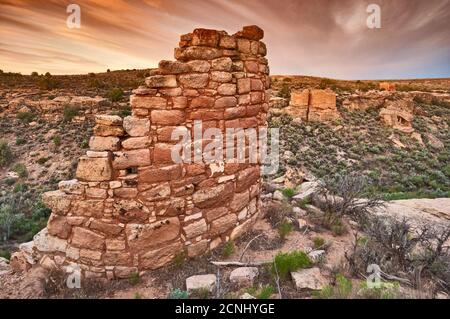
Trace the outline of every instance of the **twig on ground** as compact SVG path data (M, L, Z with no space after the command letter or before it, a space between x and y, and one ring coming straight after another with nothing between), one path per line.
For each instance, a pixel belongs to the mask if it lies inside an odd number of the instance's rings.
M250 246L252 242L253 242L257 239L263 235L263 234L264 233L260 234L249 241L245 247L239 259L239 262L242 262L242 260L246 252Z
M211 261L212 264L216 266L228 266L243 267L247 267L254 266L256 267L268 264L272 262L272 261L251 262L245 263L237 261L224 262L216 261Z

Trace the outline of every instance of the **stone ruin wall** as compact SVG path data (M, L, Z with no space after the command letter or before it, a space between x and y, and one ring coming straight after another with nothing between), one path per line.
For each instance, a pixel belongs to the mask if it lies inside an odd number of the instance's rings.
M231 36L222 31L198 29L181 37L179 47L175 49L175 61L162 61L146 80L146 85L134 90L131 99L132 115L123 119L117 116L98 116L87 154L79 159L76 180L59 182L59 190L45 193L43 199L52 212L46 229L36 235L33 242L21 245L21 251L13 255L11 263L14 268L28 269L35 262L47 268L79 265L85 277L126 278L135 272L156 269L170 263L179 253L191 257L199 256L227 241L236 239L250 228L260 214L260 165L228 162L212 164L174 164L171 158L172 147L179 141L171 141L171 134L175 127L184 127L193 134L193 121L203 120L203 129L209 127L220 128L223 133L228 128L249 128L266 127L270 85L269 70L262 30L255 26L250 26Z
M340 117L336 105L336 95L332 90L306 89L299 91L299 90L291 92L291 97L289 111L293 116L301 118L302 120L314 122L316 121L320 122L331 121Z

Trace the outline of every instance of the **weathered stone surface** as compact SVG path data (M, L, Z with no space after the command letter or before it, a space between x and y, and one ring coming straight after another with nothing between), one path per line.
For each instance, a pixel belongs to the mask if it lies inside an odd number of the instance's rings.
M221 58L215 59L211 61L212 69L212 70L217 71L223 71L230 72L232 67L232 62L231 58L227 57L223 58Z
M141 193L139 196L142 200L148 201L150 202L168 198L170 196L171 192L170 186L167 182L166 184L157 185L151 189Z
M90 139L89 146L91 150L96 151L115 151L119 149L120 145L120 139L117 137L108 137L92 136Z
M146 166L150 165L150 149L141 149L139 150L134 150L119 152L115 152L114 155L113 165L115 169L125 169L131 167L137 167Z
M132 137L143 137L149 134L150 126L150 122L148 119L144 119L131 116L127 116L123 121L123 126L128 135Z
M90 224L90 228L93 229L110 236L116 236L120 234L122 232L123 228L115 224L108 223L97 220L93 220Z
M97 136L105 137L114 136L119 137L117 136L122 136L124 135L124 131L122 126L112 126L100 125L96 125L94 128L94 134Z
M233 199L230 204L230 208L234 213L238 212L246 206L248 205L249 201L249 192L247 189L247 191L240 193L235 193Z
M76 174L77 179L82 181L97 182L108 181L112 179L112 168L110 159L106 158L97 158L81 157L79 160L77 169Z
M100 125L113 126L118 126L122 125L122 119L120 116L114 115L96 115L95 118L96 123Z
M295 286L299 291L304 290L320 290L324 288L328 283L324 276L320 272L320 268L311 268L309 269L303 269L296 272L292 272L291 275L294 282Z
M382 122L386 125L405 133L411 133L415 130L412 126L414 107L414 102L407 100L399 100L395 101L387 101L384 108L380 112L380 117Z
M193 238L203 234L207 232L208 228L205 219L202 219L195 222L191 223L183 228L187 238Z
M219 94L227 96L230 95L235 95L236 93L236 85L234 84L229 84L225 83L220 85L217 90Z
M237 99L234 97L223 97L221 98L220 98L215 101L214 108L231 108L236 106L237 104Z
M159 66L158 67L160 71L164 74L177 74L186 73L190 71L191 69L189 65L188 64L177 61L171 61L163 60L159 62Z
M67 214L70 208L71 201L69 196L64 193L65 192L59 191L54 191L50 192L47 192L42 195L42 199L46 206L50 208L55 214L59 214L63 215Z
M149 269L154 270L166 265L172 261L177 254L179 254L182 249L183 245L178 241L175 242L160 248L156 248L145 253L140 257L140 261L142 269Z
M215 220L211 223L211 227L210 232L212 236L223 234L235 226L237 221L237 216L233 214L229 214L227 215L222 217L216 220Z
M169 165L171 166L166 166L158 168L143 170L139 172L139 181L143 183L149 183L149 184L168 181L180 179L182 175L182 165Z
M133 95L130 97L130 101L132 108L139 109L166 109L167 107L167 99L162 97L146 96L139 96Z
M192 45L195 46L217 47L219 42L220 37L219 32L215 30L203 29L195 29L193 32L192 41Z
M233 184L223 184L217 186L200 190L196 192L193 196L193 201L196 206L200 208L211 208L220 206L231 198L233 194Z
M71 245L79 248L83 248L95 250L102 250L105 245L105 241L104 237L92 231L79 227L74 227L72 232Z
M152 142L150 138L146 136L142 136L144 137L133 137L126 139L122 141L122 147L128 150L138 149L147 148L151 145L151 141Z
M192 258L195 257L199 256L203 254L207 251L208 247L208 242L207 240L203 240L199 242L188 246L188 257Z
M180 76L179 81L180 79L180 84L182 85L186 88L204 88L208 85L209 78L208 74L200 74L194 73L192 74L185 74Z
M210 71L211 66L209 62L201 60L196 60L192 61L189 61L187 64L189 65L193 72L205 73Z
M232 80L232 74L228 72L218 71L215 71L211 72L211 80L217 82L224 83L231 82Z
M222 52L219 50L215 48L193 47L190 47L186 48L179 48L175 49L175 58L181 61L200 60L211 60L220 57Z
M164 110L158 111L156 110L151 112L151 121L153 124L160 125L177 125L182 124L185 120L185 114L183 111L177 110Z
M65 252L67 245L67 241L63 239L58 238L49 234L48 230L49 229L45 228L33 237L33 242L34 246L38 251L43 252Z
M177 80L175 75L156 75L148 77L145 81L147 85L151 88L162 88L166 87L170 88L177 87Z
M67 221L66 217L54 214L50 216L47 226L48 232L50 235L55 236L62 239L66 239L70 236L71 226Z
M239 37L240 37L252 40L257 41L261 40L264 36L264 31L260 28L257 26L254 25L250 26L245 26L242 31L239 32L234 36Z
M259 167L250 167L240 172L237 180L236 187L236 192L241 192L248 188L259 180L260 176L260 171Z
M142 225L134 224L128 224L126 227L126 233L128 240L129 247L136 252L144 252L152 248L155 248L166 242L174 240L180 236L180 223L178 217L173 217L160 220L151 224Z
M239 286L253 286L254 281L256 277L257 277L259 273L258 268L254 267L241 267L233 270L230 275L230 282L231 282L238 285Z
M205 275L200 275L192 276L186 279L186 290L190 293L195 293L196 291L205 289L211 293L214 292L216 286L216 282L217 280L216 275L212 274L209 274Z

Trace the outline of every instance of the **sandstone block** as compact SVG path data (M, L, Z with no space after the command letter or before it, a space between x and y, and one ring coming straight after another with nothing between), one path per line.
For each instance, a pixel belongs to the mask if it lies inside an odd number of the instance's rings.
M211 80L217 82L224 83L231 82L232 80L232 74L228 72L218 71L213 71L211 74Z
M133 95L130 98L131 107L134 109L166 109L167 107L167 99L162 97L145 96L141 96Z
M208 231L207 225L205 219L201 219L201 220L191 223L183 228L184 231L188 239L198 237L196 236L202 235Z
M109 137L91 136L89 144L89 148L94 151L115 151L119 149L120 145L120 139L117 137Z
M221 50L215 48L197 47L190 47L186 48L175 48L175 58L180 61L201 60L211 60L220 57L222 54Z
M47 226L48 232L50 235L55 236L62 239L66 239L70 237L71 226L67 221L66 217L53 214L52 214L49 219Z
M177 61L171 61L163 60L159 62L159 70L164 74L170 74L168 75L174 74L188 73L191 69L189 65L188 64Z
M204 88L208 85L209 78L208 74L184 74L179 77L180 84L182 85L186 88L193 88L197 89L200 88Z
M156 125L177 125L182 124L185 120L185 115L183 111L177 110L155 110L151 112L151 122Z
M127 116L123 121L123 126L126 132L132 137L141 137L146 136L149 134L150 126L150 121L147 119L140 118L131 116Z
M138 149L147 148L151 145L151 141L152 142L150 138L146 136L142 137L133 137L126 139L122 141L122 146L124 149L131 150Z
M302 290L320 290L324 288L327 284L327 280L321 273L319 268L312 268L308 269L303 269L296 272L292 272L291 275L297 290L301 291Z
M222 95L235 95L236 93L236 85L234 84L230 84L224 83L226 84L222 84L218 87L217 92Z
M168 181L180 179L182 175L182 165L169 165L171 166L166 166L158 168L153 168L140 171L138 175L139 177L139 182L144 183L149 183L149 184Z
M180 231L180 223L178 217L171 218L167 218L150 224L143 225L133 224L128 224L125 229L130 249L134 252L145 252L153 248L161 247L161 244L174 240L179 237Z
M178 86L177 84L177 80L175 75L155 75L148 77L145 81L148 87L153 88L162 88L166 87L173 88Z
M115 169L125 169L131 167L137 167L146 166L150 165L150 149L141 149L139 150L132 150L120 152L115 152L114 155L113 165Z
M199 190L193 196L193 201L196 206L200 208L210 208L219 207L228 201L232 197L233 193L233 186L230 182L229 184L222 184L217 186Z
M212 60L211 62L212 70L217 71L223 71L230 72L232 67L232 62L231 58L227 57L223 57L225 58L220 58Z
M193 258L201 255L205 253L208 248L208 242L207 240L203 240L199 242L188 246L188 256L189 258Z
M217 281L216 275L212 274L207 274L209 275L200 275L192 276L186 279L186 288L189 293L193 293L196 291L200 290L205 289L211 293L214 292L216 285L216 279Z
M259 273L258 268L254 267L241 267L233 270L230 275L230 282L231 282L241 287L244 286L253 286L254 281L256 277L257 277Z
M175 242L160 248L156 248L153 250L147 251L140 256L140 264L143 269L149 269L153 270L161 267L168 264L173 260L176 255L182 251L183 245L178 241Z
M72 233L71 245L80 248L92 249L96 250L100 250L104 249L105 241L104 237L92 231L79 227L74 227Z
M237 216L234 214L229 214L215 220L211 223L211 227L210 232L211 236L214 236L223 234L235 226L237 222Z
M241 94L249 93L251 90L251 79L249 78L245 78L243 79L239 79L237 82L238 93Z
M96 115L95 118L96 124L110 126L118 126L122 125L122 119L120 116L114 115Z
M108 181L112 179L112 168L110 159L106 158L97 158L81 157L79 160L76 175L77 178L82 181L97 182Z
M255 25L251 25L253 26L245 26L242 31L238 32L235 36L244 38L256 41L262 40L264 36L264 32L262 29Z
M219 46L222 48L229 49L235 49L237 44L236 45L236 40L234 37L226 35L223 35L220 40Z
M192 41L192 45L195 46L218 47L220 36L219 32L215 30L203 29L195 29L193 32Z
M122 126L112 126L100 125L96 125L94 128L94 135L103 137L114 136L122 136L124 135L124 131Z
M210 71L211 66L209 62L201 60L193 60L195 61L190 61L186 63L191 67L192 72L206 73Z

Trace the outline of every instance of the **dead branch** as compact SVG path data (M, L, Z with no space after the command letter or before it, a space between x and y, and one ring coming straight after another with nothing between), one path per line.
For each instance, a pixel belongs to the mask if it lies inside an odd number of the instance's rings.
M271 263L272 261L251 262L245 263L237 261L224 262L216 261L211 261L211 265L212 264L219 267L224 266L244 267L257 267L265 265Z
M245 247L239 259L239 262L242 262L242 260L246 252L252 243L253 242L257 239L263 235L263 233L260 234L249 241Z

